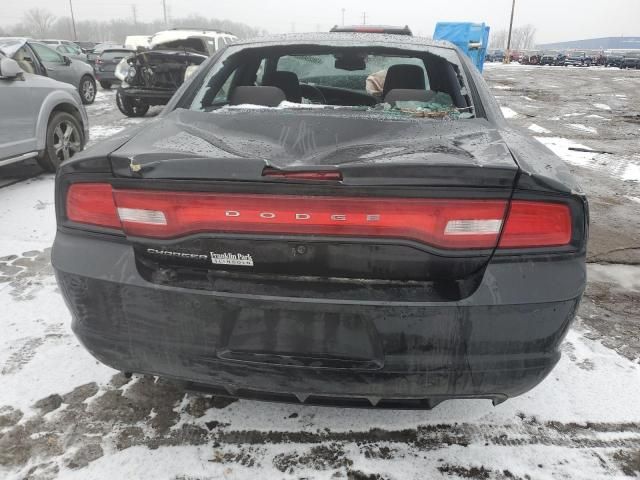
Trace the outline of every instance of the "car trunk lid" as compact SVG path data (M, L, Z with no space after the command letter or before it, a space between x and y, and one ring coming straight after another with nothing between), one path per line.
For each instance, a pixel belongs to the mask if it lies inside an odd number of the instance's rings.
M332 285L338 295L360 295L364 290L409 295L431 288L450 299L468 294L496 246L518 169L501 137L486 121L454 122L404 120L364 114L356 116L334 111L329 114L257 110L210 113L176 111L158 120L111 155L117 206L133 216L124 227L134 245L141 272L153 281L243 290L250 284L269 293L303 280L308 287ZM169 229L153 224L155 217L147 212L161 212Z
M449 122L397 118L363 114L358 116L338 111L325 114L264 110L249 111L230 110L224 113L206 113L177 110L155 122L110 156L115 175L122 177L157 179L268 181L263 174L266 167L287 171L338 170L342 173L342 185L408 185L489 187L508 190L512 187L518 167L498 132L483 120Z

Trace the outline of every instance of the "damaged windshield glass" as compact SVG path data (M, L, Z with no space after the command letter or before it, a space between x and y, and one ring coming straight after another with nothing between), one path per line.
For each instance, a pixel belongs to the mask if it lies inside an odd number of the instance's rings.
M381 48L351 48L287 45L267 48L237 48L214 64L193 96L189 109L208 112L222 112L234 109L251 109L264 108L286 110L301 109L317 111L328 110L349 110L355 113L363 111L422 118L449 119L473 118L475 109L464 85L460 65L454 62L450 50L433 47L426 51Z

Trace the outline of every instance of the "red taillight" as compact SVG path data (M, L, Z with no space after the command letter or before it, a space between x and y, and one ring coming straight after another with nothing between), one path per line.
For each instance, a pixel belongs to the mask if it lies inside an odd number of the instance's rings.
M503 233L498 248L530 248L568 245L571 241L572 235L572 223L570 209L566 204L517 200L513 200L511 206Z
M95 63L98 64L102 64L104 63L102 59L102 57L101 59L100 57L96 59Z
M505 200L465 200L334 197L313 196L233 194L114 190L114 197L125 232L133 236L157 238L172 238L200 232L248 233L401 238L450 249L477 248L492 248L496 246L506 205Z
M119 219L113 197L112 187L108 184L96 183L80 183L71 185L67 193L66 202L66 215L68 219L74 222L110 228L121 228L121 223Z
M502 228L507 200L475 200L378 198L210 193L204 192L181 192L113 189L109 184L81 183L70 186L67 195L66 208L67 218L73 222L101 227L122 229L131 236L165 239L203 232L224 233L341 236L406 239L445 249L489 249L495 247L502 230L499 248L507 249L558 246L570 244L572 236L571 212L567 205L559 203L513 200L506 223Z

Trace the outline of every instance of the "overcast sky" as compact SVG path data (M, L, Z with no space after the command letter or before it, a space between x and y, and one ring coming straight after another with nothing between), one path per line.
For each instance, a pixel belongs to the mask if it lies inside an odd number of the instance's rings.
M431 35L436 21L462 21L485 22L497 31L508 26L511 0L283 0L166 0L171 17L182 17L195 13L210 17L223 18L239 21L277 33L281 32L326 30L340 21L345 7L345 22L349 24L362 23L363 11L368 24L410 25L415 34ZM537 29L536 40L540 43L608 36L640 36L640 0L516 0L515 25L534 24ZM138 20L154 20L162 17L162 0L73 0L76 19L102 19L131 17L132 5L136 5ZM9 25L20 21L25 10L36 7L46 8L59 17L68 15L69 0L0 0L0 25Z

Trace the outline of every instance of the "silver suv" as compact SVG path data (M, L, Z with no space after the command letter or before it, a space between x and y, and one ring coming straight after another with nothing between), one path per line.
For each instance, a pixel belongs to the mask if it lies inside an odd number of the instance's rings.
M0 117L0 166L36 157L41 167L53 173L60 164L82 150L88 139L88 118L78 92L73 86L42 76L24 72L16 61L0 53L0 103L2 107Z

